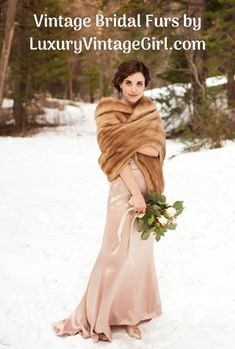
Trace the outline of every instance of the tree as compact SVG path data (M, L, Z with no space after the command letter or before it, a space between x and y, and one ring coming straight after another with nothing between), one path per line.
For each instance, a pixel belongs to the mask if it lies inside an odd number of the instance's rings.
M10 74L13 90L14 107L13 111L15 122L17 129L23 129L26 124L26 106L33 98L36 93L54 92L55 97L57 93L62 98L66 83L69 77L68 66L66 59L66 52L56 51L32 51L29 47L29 39L31 36L36 40L56 39L61 39L66 35L63 27L57 30L45 27L36 28L33 17L33 14L47 13L49 15L56 16L64 14L63 8L60 1L55 2L52 0L43 0L39 2L36 0L21 0L17 9L17 25L15 33L10 62L11 70Z
M6 74L8 63L11 48L14 31L15 25L15 16L17 4L17 0L8 0L6 16L5 32L4 37L1 54L0 59L0 109L1 109L4 91L4 85Z

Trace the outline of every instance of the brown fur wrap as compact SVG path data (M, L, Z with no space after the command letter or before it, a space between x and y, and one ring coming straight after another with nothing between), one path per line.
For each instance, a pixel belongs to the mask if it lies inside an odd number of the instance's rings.
M97 139L101 154L98 161L101 168L107 176L109 181L114 180L129 162L133 157L137 165L144 175L148 189L148 191L153 190L160 194L164 191L164 179L162 167L165 156L165 133L162 120L157 110L155 102L146 96L142 96L135 106L128 105L119 100L112 97L102 97L95 110L95 116L97 128ZM150 146L155 148L159 151L160 158L137 153L137 149L143 146Z

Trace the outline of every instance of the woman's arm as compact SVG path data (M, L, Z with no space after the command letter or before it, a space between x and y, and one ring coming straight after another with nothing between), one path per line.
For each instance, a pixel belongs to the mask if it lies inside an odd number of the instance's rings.
M159 153L157 149L153 147L149 146L144 146L139 148L138 147L137 152L138 152L142 154L151 156L156 157L160 156L159 155Z
M120 173L121 178L122 178L125 183L130 191L132 195L137 194L141 194L141 192L139 187L130 169L129 165L128 163Z
M132 195L132 196L136 194L140 194L142 195L139 187L134 177L133 176L129 166L129 164L128 163L120 173L120 175L123 180L127 186L130 191ZM147 155L151 156L158 157L159 155L158 151L154 148L150 146L145 146L137 149L137 152Z
M134 208L136 212L141 213L145 213L146 207L146 203L143 195L142 194L140 189L130 169L129 164L127 164L124 169L120 172L120 175L123 180L127 186L130 191L132 195L132 203Z

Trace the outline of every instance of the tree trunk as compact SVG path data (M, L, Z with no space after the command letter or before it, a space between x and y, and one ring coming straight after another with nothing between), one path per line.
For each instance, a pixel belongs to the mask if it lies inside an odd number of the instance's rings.
M25 75L23 71L22 62L22 41L24 38L24 31L22 28L18 27L16 33L16 38L14 46L15 51L16 55L15 60L15 69L17 73L17 76L15 80L14 91L14 102L13 113L17 129L23 129L25 125L25 113L23 103L25 101L26 89L26 79Z
M25 83L24 85L19 81L17 81L15 85L15 94L14 105L13 110L16 127L16 128L20 130L20 129L23 130L25 125L24 111L23 102L23 95L22 91L24 91L25 87Z
M227 74L227 80L228 78L227 87L227 99L228 107L231 108L235 108L235 82L234 78L235 72L235 63L233 62L230 70Z
M74 96L73 91L73 64L71 63L69 63L69 74L68 89L68 99L73 100L73 94Z
M2 49L0 60L0 108L2 105L4 90L4 85L6 74L9 57L10 53L13 36L14 32L15 22L15 17L17 2L17 0L8 0L8 4L6 18L5 31Z
M188 59L189 67L192 73L192 84L193 106L193 110L194 114L199 116L201 107L205 98L205 88L206 90L205 81L205 70L204 63L206 56L205 51L201 50L193 50L188 53ZM203 27L205 7L205 0L199 0L195 2L190 2L189 7L189 16L192 17L201 18L202 22L201 30ZM191 39L195 40L199 40L201 39L200 35L198 31L193 31L191 28Z
M104 87L103 74L102 70L100 71L99 72L99 99L104 96Z
M90 103L94 103L94 94L91 90L90 93Z

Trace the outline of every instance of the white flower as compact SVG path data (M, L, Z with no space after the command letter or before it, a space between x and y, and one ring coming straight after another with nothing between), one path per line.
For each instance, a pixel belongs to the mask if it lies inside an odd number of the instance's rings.
M169 207L166 209L166 213L170 218L176 215L177 212L174 207Z
M158 221L159 221L161 225L165 225L168 224L168 221L165 216L161 215L158 219Z

